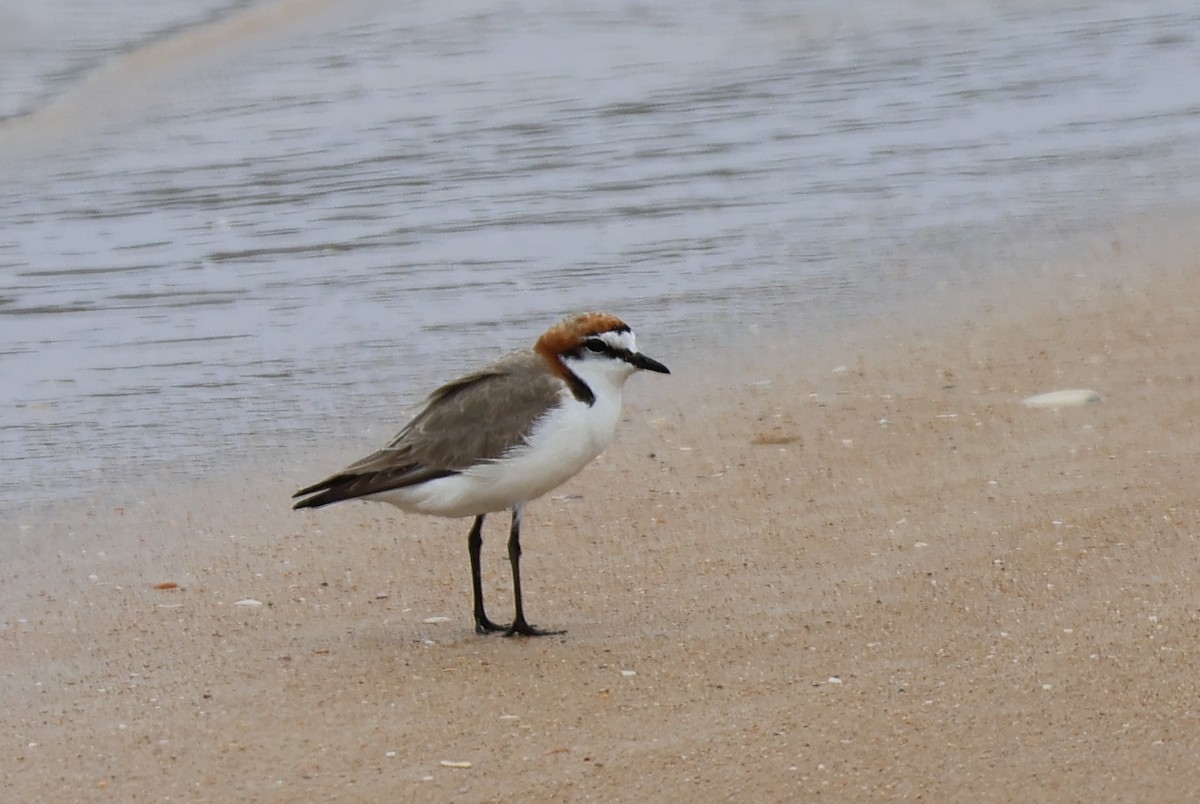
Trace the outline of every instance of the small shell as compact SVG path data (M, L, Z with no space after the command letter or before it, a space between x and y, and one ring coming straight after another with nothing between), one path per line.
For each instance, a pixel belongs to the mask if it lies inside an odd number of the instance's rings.
M1033 408L1048 409L1068 407L1077 407L1099 402L1103 399L1096 391L1088 389L1066 389L1027 397L1022 401L1025 406Z

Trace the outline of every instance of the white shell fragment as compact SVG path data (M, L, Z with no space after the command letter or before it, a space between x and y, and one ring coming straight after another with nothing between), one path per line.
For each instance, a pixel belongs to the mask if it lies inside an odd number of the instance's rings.
M254 599L243 599L235 602L234 606L251 607L259 607L263 605L261 601Z
M441 767L463 769L468 769L472 767L472 763L465 761L457 761L443 760L439 763Z
M1096 391L1088 389L1066 389L1028 397L1023 400L1024 405L1031 408L1048 409L1068 407L1077 407L1100 402L1103 398Z

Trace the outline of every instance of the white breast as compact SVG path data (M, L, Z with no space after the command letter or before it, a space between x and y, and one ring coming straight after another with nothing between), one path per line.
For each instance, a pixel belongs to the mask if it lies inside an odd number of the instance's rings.
M419 485L371 495L369 499L388 502L408 511L450 517L470 516L509 509L518 503L531 501L547 493L578 473L612 442L621 410L621 388L597 387L595 401L589 406L564 389L557 406L550 408L534 428L527 443L511 450L499 459L478 465L459 474L425 482Z

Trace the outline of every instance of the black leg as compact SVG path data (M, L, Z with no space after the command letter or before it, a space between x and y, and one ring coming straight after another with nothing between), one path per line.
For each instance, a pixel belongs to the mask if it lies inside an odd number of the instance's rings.
M519 540L520 527L523 511L523 505L519 504L513 508L508 551L513 573L513 589L515 604L515 615L512 624L505 632L505 636L521 635L526 636L541 636L561 634L566 631L546 631L535 628L527 623L524 616L520 581L519 562L521 551Z
M476 518L469 534L468 543L472 575L475 628L476 632L480 634L506 630L505 626L499 625L489 620L485 613L482 596L481 563L480 556L482 544L482 527L485 515L480 515Z

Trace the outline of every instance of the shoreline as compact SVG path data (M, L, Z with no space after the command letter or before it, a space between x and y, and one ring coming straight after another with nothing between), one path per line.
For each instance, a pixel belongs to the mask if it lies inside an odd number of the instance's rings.
M302 467L286 449L263 460L255 486L242 474L147 490L141 505L98 497L17 512L25 554L0 576L9 664L0 689L10 736L0 762L4 798L241 799L671 799L682 790L767 800L863 796L1181 798L1200 785L1195 734L1200 520L1192 475L1200 449L1196 253L1183 228L1142 219L1121 234L1016 284L946 297L801 342L788 333L758 333L757 345L711 363L664 360L676 371L668 383L630 382L618 442L578 477L528 508L522 566L530 621L569 633L536 641L477 637L470 628L466 522L411 517L381 505L346 505L301 515L285 504L292 490L355 445L334 445ZM510 600L503 550L504 516L490 517L484 536L488 605L504 613ZM1066 388L1094 388L1102 402L1058 411L1023 408L1025 396Z
M872 329L872 322L885 322L898 331L923 328L949 311L1025 304L1020 293L1032 282L1055 284L1082 271L1102 277L1115 270L1113 244L1152 255L1185 253L1189 247L1191 224L1200 214L1200 207L1185 204L1181 208L1144 210L1119 222L1101 219L1082 229L1062 225L1057 235L1042 225L1018 242L1018 222L1000 221L996 230L965 245L961 239L946 243L932 230L876 265L850 268L855 277L843 287L830 277L790 288L791 307L778 301L750 309L716 310L702 325L657 329L654 312L612 309L632 324L648 350L668 355L683 371L668 384L668 394L689 376L713 380L708 363L742 365L746 357L777 346L802 358L810 344L835 344ZM31 464L14 455L12 477L0 497L0 504L14 513L82 503L133 505L145 494L200 487L217 474L252 477L311 459L317 471L346 462L391 437L420 403L427 386L504 352L554 319L550 316L502 343L487 342L484 348L452 366L422 366L421 380L394 370L394 363L360 366L357 383L331 382L310 392L294 390L266 403L264 410L277 410L276 429L262 432L250 420L226 433L203 426L193 433L189 406L165 401L158 409L102 421L92 434L100 444L49 439ZM13 429L37 441L39 427L56 428L54 417L39 421L37 413L17 416ZM137 431L139 422L162 436L158 446L150 433L141 441L117 434L121 428ZM289 380L295 389L314 389L311 378ZM28 409L59 405L49 398ZM801 370L812 361L800 359ZM289 412L322 411L320 415Z

